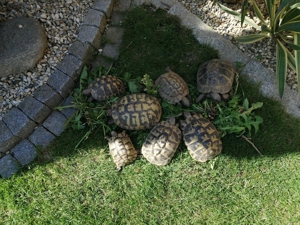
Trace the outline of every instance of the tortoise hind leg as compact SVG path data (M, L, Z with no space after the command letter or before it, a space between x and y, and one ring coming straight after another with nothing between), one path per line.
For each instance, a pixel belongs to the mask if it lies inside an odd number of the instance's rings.
M206 95L206 93L201 93L196 100L196 103L200 103Z

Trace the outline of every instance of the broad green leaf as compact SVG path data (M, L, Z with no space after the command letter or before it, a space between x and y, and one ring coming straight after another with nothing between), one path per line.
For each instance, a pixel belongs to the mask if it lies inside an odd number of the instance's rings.
M234 38L239 42L244 43L242 44L247 44L256 42L268 37L269 37L268 35L264 34L249 34L251 35L247 35Z
M284 35L280 34L281 39L287 44L294 50L298 50L299 52L300 48L300 45L299 45L292 43L288 40L287 39Z
M275 1L277 0L265 0L266 4L266 5L270 19L271 26L273 26L274 21L275 17L275 11L276 7L275 6Z
M291 0L283 0L279 6L276 13L275 18L276 23L277 23L284 13L285 13L292 2Z
M286 50L282 43L277 39L276 42L276 71L277 83L280 97L282 98L284 90L285 82L286 82L287 64L287 55Z
M249 102L247 98L245 98L243 103L243 107L247 110L249 109Z
M217 3L220 8L227 13L232 15L238 19L241 19L242 15L238 12L234 11L219 3ZM260 26L257 25L253 20L248 17L245 17L245 23L246 23L251 26L257 29L258 30L260 30Z
M253 110L256 109L262 108L263 104L263 102L255 102L257 103L252 103L251 108L253 108Z
M253 8L256 15L258 17L262 24L265 24L263 25L268 26L259 8L257 5L255 0L251 2L253 3Z
M298 21L300 18L300 9L296 9L298 8L290 10L285 14L283 15L282 19L281 24L284 24L288 22L294 21Z
M295 51L295 58L296 66L296 70L295 70L297 74L298 88L298 95L300 98L300 51ZM298 33L296 34L294 34L294 42L296 45L300 45L300 34Z
M276 32L278 32L278 33L286 30L287 31L296 32L300 33L300 21L291 21L293 22L288 22L284 24L281 24L278 28L277 30L276 28Z

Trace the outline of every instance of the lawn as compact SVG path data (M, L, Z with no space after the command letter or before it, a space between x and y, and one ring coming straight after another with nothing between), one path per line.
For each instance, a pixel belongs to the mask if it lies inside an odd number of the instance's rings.
M300 162L299 145L300 121L285 113L279 102L261 96L256 85L241 76L239 82L239 93L253 102L264 102L263 107L254 112L264 120L256 134L252 133L251 140L264 156L262 156L244 139L235 135L227 135L222 138L223 148L221 155L206 163L195 162L190 156L183 142L169 165L161 167L150 164L143 156L118 173L109 154L107 142L104 138L102 126L97 129L75 150L76 145L89 129L75 130L69 128L47 148L39 151L39 155L36 161L11 178L0 180L0 224L173 224L297 224L300 220ZM177 19L166 15L163 10L154 11L148 8L137 8L128 14L122 25L125 29L120 58L110 72L117 76L123 76L127 71L135 78L141 77L146 73L154 79L163 72L167 65L184 77L191 87L195 83L197 67L204 61L218 57L218 52L208 46L199 45L188 30L183 29ZM130 133L138 150L148 131Z

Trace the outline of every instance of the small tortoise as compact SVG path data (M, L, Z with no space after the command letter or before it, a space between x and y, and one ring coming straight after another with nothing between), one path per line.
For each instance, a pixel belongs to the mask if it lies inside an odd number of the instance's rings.
M199 114L194 114L193 116L188 112L184 112L185 120L180 121L183 138L184 142L187 147L192 158L197 161L201 162L205 162L213 158L221 153L222 148L222 144L218 130L214 126L211 122Z
M179 75L174 72L168 67L166 68L167 72L167 73L160 75L155 82L155 86L159 86L158 92L161 97L172 104L180 103L180 102L185 106L189 107L190 103L189 98L185 97L189 95L189 91L188 87L186 83Z
M125 90L125 87L122 81L114 76L110 75L104 75L98 78L97 78L92 82L90 84L87 89L83 90L83 94L87 95L91 95L89 99L87 100L90 102L93 100L104 101L109 99L112 97L121 95Z
M137 152L132 143L129 137L125 131L126 130L122 131L124 132L118 133L114 131L111 132L112 137L105 137L108 141L110 153L113 159L113 160L117 167L118 172L119 171L126 165L134 161L137 157L138 152Z
M225 99L225 100L229 98L229 93L232 87L233 82L236 71L234 67L231 62L225 60L217 59L212 59L200 65L197 72L197 87L199 92L202 92L196 100L196 102L199 102L207 95L216 101L221 101L221 98Z
M108 114L112 116L112 121L109 121L110 123L113 122L120 127L124 129L131 130L137 130L150 129L156 125L159 121L162 114L161 106L158 99L148 94L142 93L134 93L136 94L131 94L120 98L112 104L111 110L107 110Z
M160 166L166 165L170 162L174 155L180 143L181 139L181 132L177 125L175 125L175 118L171 117L168 121L162 121L155 126L148 135L142 147L141 152L146 159L151 163Z

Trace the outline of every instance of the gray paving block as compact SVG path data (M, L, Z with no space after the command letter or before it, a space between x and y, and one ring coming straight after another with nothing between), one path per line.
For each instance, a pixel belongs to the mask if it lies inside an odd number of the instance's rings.
M92 67L91 72L93 73L95 70L96 69L100 66L101 66L106 69L109 69L114 62L114 60L112 59L108 59L104 57L101 55L97 55L93 61L91 65Z
M52 111L49 107L37 100L31 96L27 96L18 106L18 108L23 112L31 119L37 123L39 124L43 122L50 114Z
M13 107L8 113L7 112L3 118L3 120L4 122L14 135L20 137L24 139L28 137L32 132L37 125L35 122L30 119L19 109L15 107Z
M6 155L0 159L0 176L3 178L7 178L11 177L11 176L19 171L20 167L18 161L9 154Z
M96 50L92 45L87 43L83 43L79 41L74 41L70 47L69 46L68 52L84 62L86 64L90 63L89 62L93 57L96 51Z
M111 16L111 25L114 26L120 26L122 23L124 18L124 14L120 12L113 11L113 12Z
M56 67L57 69L71 77L74 81L77 81L80 76L84 63L79 59L72 55L68 54L63 59Z
M119 53L120 44L108 44L110 43L106 44L103 48L103 53L102 51L103 56L108 57L112 59L117 60L119 56L120 52Z
M57 111L53 111L51 115L44 121L43 126L44 127L52 133L57 136L58 136L63 132L65 128L64 127L64 123L65 123L67 119L61 112Z
M79 27L79 31L78 38L81 42L88 43L92 44L94 47L98 49L100 47L102 34L101 33L100 29L94 26L87 25L83 25Z
M55 139L55 137L52 133L47 130L42 126L41 126L34 130L34 131L28 138L28 140L32 143L37 147L40 147L45 148L51 141Z
M106 17L103 13L98 11L98 10L93 9L89 9L88 12L87 12L82 24L84 25L88 25L93 26L100 28L100 31L103 33L106 27L107 23Z
M51 87L57 92L64 98L68 97L69 93L73 91L76 86L76 84L73 79L68 76L59 70L57 68L51 75L46 83Z
M106 32L106 36L105 36L109 43L114 44L120 44L122 43L122 39L124 31L124 29L120 27L110 27Z
M22 141L11 150L11 153L18 162L23 166L24 166L30 163L34 160L37 155L36 147L31 143L27 140L26 139Z
M95 0L95 1L91 8L97 10L98 10L104 13L105 14L107 18L110 18L113 8L113 7L115 0Z
M129 10L131 5L131 1L129 0L116 0L114 7L114 11L124 12L125 11Z
M52 110L57 106L63 101L63 97L60 94L53 90L54 89L49 86L50 85L44 84L43 85L39 87L35 92L34 90L33 97L35 98L46 105Z
M65 117L68 118L72 116L76 111L76 109L72 107L67 107L69 108L65 108L60 111L63 115L64 114ZM61 106L65 107L67 106L71 106L73 103L72 104L73 100L73 99L70 95L62 104Z
M0 121L0 156L4 154L4 153L8 151L14 146L21 141L21 138L14 135L12 133L5 123L2 121Z

